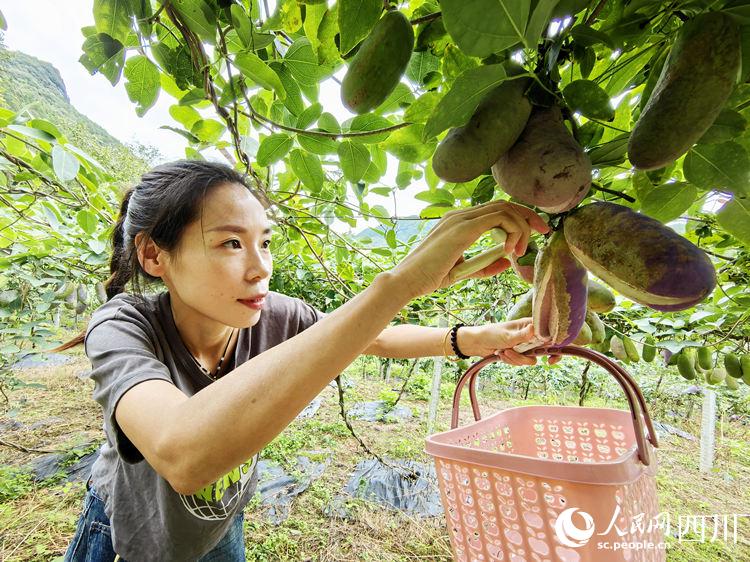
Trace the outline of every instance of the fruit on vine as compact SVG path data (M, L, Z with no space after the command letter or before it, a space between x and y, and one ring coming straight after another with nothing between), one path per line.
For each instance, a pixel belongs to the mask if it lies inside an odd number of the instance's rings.
M573 256L569 250L562 230L558 230L551 235L546 246L537 254L534 274L533 319L535 334L543 339L549 340L551 345L567 345L576 338L585 322L587 294L587 271Z
M76 314L80 314L84 312L86 310L87 306L86 302L81 301L79 300L76 305L75 308L75 312Z
M537 107L533 110L521 135L516 142L492 167L493 174L498 184L505 192L526 204L535 206L548 213L560 213L576 206L588 193L591 183L591 163L587 155L565 126L560 108L555 106L548 108Z
M648 363L652 362L654 360L656 353L655 341L653 336L647 336L643 346L642 352L641 354L644 361Z
M640 356L636 346L632 339L625 335L622 339L624 348L629 360L633 362L639 362Z
M716 283L716 275L712 264L705 252L655 219L636 212L627 207L609 202L596 202L576 209L566 217L564 232L571 252L588 270L619 292L632 300L660 311L683 310L697 304L710 294Z
M97 282L95 288L98 299L101 304L107 303L107 295L106 290L102 282Z
M605 338L605 333L606 329L604 324L596 312L595 312L589 308L586 313L585 321L591 331L593 343L602 343Z
M64 306L70 310L74 310L77 305L78 295L76 290L73 290L64 300Z
M65 282L55 290L55 297L65 299L75 290L76 286L73 282Z
M610 341L610 350L615 358L624 363L630 362L629 358L622 339L618 335L613 335Z
M650 97L631 133L628 146L628 154L630 161L637 169L648 170L660 168L672 162L688 151L712 125L734 88L741 66L740 29L732 17L721 12L706 12L683 24L679 31Z
M739 383L738 379L730 376L729 376L725 378L725 383L727 387L731 390L739 390Z
M527 318L532 316L533 289L530 289L519 298L506 316L506 321L516 320L522 318Z
M592 343L592 331L588 324L584 322L578 334L572 343L578 345L584 346Z
M707 370L713 368L713 359L712 355L711 348L706 346L701 346L703 347L698 348L697 355L698 366L699 365L701 369Z
M741 378L743 375L740 359L738 356L732 353L728 353L724 355L724 359L723 361L725 369L730 376L734 378Z
M386 13L375 25L368 36L364 40L350 63L341 85L341 95L343 104L351 111L358 114L369 112L383 103L399 82L409 62L414 44L414 35L411 24L404 14L397 10L391 10Z
M678 371L682 377L688 380L696 379L697 375L692 358L688 354L680 353L677 362Z
M531 104L524 94L530 83L526 77L506 80L487 94L481 101L466 125L451 129L437 147L433 156L432 164L435 174L445 181L457 183L471 181L486 171L505 153L511 148L523 131L531 112Z
M616 303L614 294L608 288L593 280L589 279L588 284L588 308L598 313L608 313L614 308Z
M750 380L750 354L744 354L740 356L740 361L743 377L748 377Z
M78 302L82 302L84 305L88 303L88 292L86 286L80 283L77 288L77 298Z
M725 381L724 380L727 378L727 372L724 368L720 368L716 367L707 372L707 375L706 379L709 384L715 385Z

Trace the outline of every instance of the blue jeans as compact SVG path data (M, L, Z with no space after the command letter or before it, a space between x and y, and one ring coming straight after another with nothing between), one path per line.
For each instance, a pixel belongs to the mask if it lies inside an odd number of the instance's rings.
M84 499L82 513L79 518L76 531L64 557L64 562L114 562L116 555L112 547L110 522L104 510L105 503L97 494L93 487L87 482L87 493ZM245 562L245 548L243 530L243 512L239 512L226 534L214 548L204 556L200 558L198 562ZM122 558L118 558L119 562L125 562Z

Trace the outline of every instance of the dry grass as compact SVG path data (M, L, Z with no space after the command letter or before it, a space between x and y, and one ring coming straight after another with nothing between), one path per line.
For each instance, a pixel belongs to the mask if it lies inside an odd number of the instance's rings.
M367 457L350 437L338 414L338 398L334 388L325 389L323 406L314 419L295 421L265 452L276 460L292 459L297 452L315 449L331 459L322 477L294 502L289 519L277 527L266 521L257 505L248 506L245 530L248 560L389 561L448 561L452 557L443 518L417 518L356 499L347 502L349 518L329 518L324 510L342 490L357 462ZM1 439L30 448L67 450L103 440L101 412L91 397L92 383L75 376L89 367L85 357L78 351L75 363L62 367L30 369L17 372L23 382L44 384L44 388L22 387L9 393L15 419L26 426L38 422L38 429L5 430ZM716 470L707 476L698 471L699 443L673 437L663 440L659 453L660 469L658 479L661 509L674 514L745 513L749 510L750 458L747 427L725 424L717 446ZM6 471L26 464L40 455L5 447L0 447L0 463L5 467L0 486L15 485L22 492L0 506L0 560L11 562L53 560L63 554L73 534L85 489L83 483L35 485ZM360 436L380 455L432 462L423 452L427 402L406 399L401 402L411 407L416 417L411 423L387 424L353 421ZM750 518L745 523L740 544L670 542L668 561L750 560ZM349 406L357 400L375 400L386 388L380 380L363 378L358 364L348 375L358 383L346 392ZM483 393L483 410L488 412L510 404L489 388ZM444 401L435 431L447 428L450 414ZM695 422L682 427L697 435ZM3 413L0 422L10 420L9 412ZM465 409L462 416L468 422L470 413Z

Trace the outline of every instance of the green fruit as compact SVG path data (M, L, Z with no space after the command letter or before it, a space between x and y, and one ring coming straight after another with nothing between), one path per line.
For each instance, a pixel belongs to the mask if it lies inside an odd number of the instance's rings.
M519 78L505 81L484 97L466 125L451 129L435 150L432 161L433 169L437 176L445 181L458 183L471 181L486 171L505 153L510 149L523 131L531 112L531 104L524 94L531 81L527 78Z
M741 367L743 375L744 376L750 377L750 354L743 354L740 358Z
M750 385L750 373L745 374L743 371L743 375L742 380L745 384Z
M506 321L516 320L522 318L528 318L532 317L533 289L530 289L517 300L506 316Z
M697 16L683 25L678 34L649 100L634 127L629 140L628 150L629 160L637 169L648 170L660 168L674 161L689 150L711 126L729 98L739 74L741 65L740 29L731 16L720 12L707 12Z
M630 361L634 362L638 362L640 358L639 353L635 344L629 337L625 336L622 341L627 355Z
M713 361L711 347L703 346L698 349L697 355L698 363L701 368L705 370L711 369L713 366Z
M741 365L740 359L734 354L731 353L724 355L724 366L727 372L731 377L736 378L741 378L743 375L743 371Z
M688 380L692 380L696 378L697 374L694 367L692 359L689 355L680 352L677 364L678 370L680 374L684 378Z
M559 213L573 208L588 194L591 183L591 160L565 126L560 108L554 106L549 108L535 107L521 135L516 142L492 167L492 173L499 186L507 193L528 205L533 205L546 212Z
M77 291L72 291L64 300L64 306L71 310L75 309L77 304Z
M578 334L572 343L576 345L586 346L592 342L592 331L588 324L584 323L581 328Z
M707 372L707 383L714 385L721 383L727 378L727 373L725 369L721 368L714 368Z
M586 323L589 327L591 331L593 343L602 343L605 338L605 326L597 314L597 313L592 310L587 310L586 317Z
M98 282L95 287L96 292L98 300L102 304L106 303L108 299L105 287L102 282Z
M643 89L639 103L639 107L643 110L647 104L656 85L660 76L669 51L667 48L662 48L660 52L655 55L649 62L650 68L648 77Z
M68 282L64 282L55 292L55 297L63 299L67 298L73 291L76 287L74 283Z
M588 308L593 311L599 313L608 313L615 307L616 303L614 294L608 288L597 282L589 279L588 284Z
M368 36L363 42L350 64L342 82L341 89L342 102L349 110L359 114L369 112L383 103L399 82L409 62L414 44L414 34L409 20L400 11L394 10L386 13L375 25Z
M730 376L725 378L725 383L727 387L731 390L739 390L739 383L738 379Z
M656 353L655 341L652 336L648 336L645 341L642 351L642 357L645 362L649 363L653 361L655 357Z
M86 286L82 284L79 284L77 288L77 297L78 301L87 304L88 300L88 292Z
M610 342L610 349L615 358L624 363L628 363L630 361L622 339L620 339L617 335L613 335Z

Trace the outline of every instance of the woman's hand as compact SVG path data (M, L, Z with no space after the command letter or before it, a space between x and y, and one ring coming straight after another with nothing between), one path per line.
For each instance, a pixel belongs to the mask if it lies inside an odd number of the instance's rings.
M543 219L527 207L505 201L496 201L482 205L447 213L429 233L425 239L392 270L392 274L406 287L413 298L430 293L449 284L451 270L463 261L463 252L469 247L484 233L497 226L507 233L505 248L507 254L523 255L526 250L530 234L532 229L545 234L550 230ZM476 273L471 277L484 277L497 274L509 266L508 260L501 259Z
M513 365L519 366L536 364L536 357L524 355L512 349L516 345L530 341L534 338L534 330L531 318L522 318L517 320L480 326L473 326L461 327L457 334L457 344L460 351L466 355L483 357L494 354L498 355L504 362ZM560 360L560 356L550 356L549 363L553 364Z

